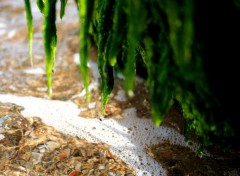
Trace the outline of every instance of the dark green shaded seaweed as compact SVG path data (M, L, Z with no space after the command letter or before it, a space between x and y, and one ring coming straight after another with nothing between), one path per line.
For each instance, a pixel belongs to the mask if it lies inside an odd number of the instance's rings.
M97 17L97 43L99 52L98 55L98 66L99 72L101 76L101 93L102 111L103 113L104 108L108 101L109 97L110 94L113 88L114 82L113 71L113 67L110 65L108 57L109 50L111 43L111 32L113 24L113 17L115 4L115 0L104 0L102 1L98 1L98 8L99 6Z
M44 4L43 0L36 0L37 5L41 13L44 13Z
M124 43L126 43L127 37L126 38L127 30L127 25L126 27L127 17L126 10L125 10L127 6L127 2L124 0L120 0L122 1L117 1L116 4L114 13L112 30L111 37L112 37L108 56L111 67L112 65L113 67L116 63L118 66L120 60L119 59L119 55L123 53L120 52L123 51ZM117 59L118 59L118 63L117 64Z
M61 0L60 14L60 18L62 19L65 14L65 10L66 6L68 0Z
M144 32L146 14L146 10L145 10L142 2L140 1L135 1L131 0L133 1L127 1L127 17L128 15L127 22L127 33L128 49L127 56L124 73L126 77L125 86L126 90L129 95L132 95L133 93L136 71L136 51L140 44L140 42L142 35L143 30Z

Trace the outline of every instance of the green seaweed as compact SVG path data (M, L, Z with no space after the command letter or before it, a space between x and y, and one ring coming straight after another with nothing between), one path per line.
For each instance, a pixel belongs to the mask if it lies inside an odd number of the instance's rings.
M44 1L42 0L36 0L37 5L39 9L42 14L44 13Z
M57 40L57 36L56 32L57 32L55 21L56 21L56 0L46 0L45 3L44 9L44 13L43 36L44 41L45 57L46 69L47 79L48 95L51 96L52 94L52 74L55 64L55 59Z
M24 0L25 7L26 11L26 17L28 29L28 39L29 37L28 41L29 55L31 64L33 67L33 60L32 49L33 33L33 19L32 15L31 6L30 0Z
M156 126L160 125L165 115L177 100L180 105L184 118L186 119L185 136L188 137L190 132L194 131L199 138L202 146L211 144L210 135L227 137L233 135L231 128L226 121L214 119L214 108L218 107L218 103L214 96L210 90L203 67L202 43L197 36L195 19L197 20L195 12L197 2L193 0L144 0L140 1L128 0L75 0L79 12L80 28L79 36L80 40L80 70L86 93L86 100L90 102L89 81L89 71L87 65L88 61L89 43L90 34L98 46L98 69L101 76L101 92L102 114L108 101L114 86L114 72L122 72L125 77L125 88L129 96L133 95L136 72L146 74L145 76L150 94L152 118ZM48 93L50 96L52 83L51 77L53 68L55 63L55 54L57 41L55 19L56 21L55 8L56 0L37 0L37 4L40 10L44 15L44 23L43 27L44 39L44 44L46 59L46 66ZM28 15L31 11L30 2L25 0L25 4L27 20L32 22L32 17ZM63 18L68 0L61 0L60 17ZM239 0L235 0L231 3L239 7ZM29 39L32 39L32 33L29 33ZM27 26L32 26L29 21ZM28 27L31 32L32 27Z
M98 1L98 8L99 6L97 17L98 17L97 22L97 43L99 52L98 55L98 66L99 72L101 76L101 94L102 110L102 114L104 109L104 108L107 103L114 84L113 69L109 62L108 55L111 42L111 31L113 24L113 17L115 4L115 0L104 0L102 1Z
M133 95L134 84L136 72L136 50L140 43L141 36L145 26L145 21L146 15L144 7L141 1L127 1L127 17L128 15L126 26L127 24L127 33L128 49L124 73L126 75L125 88L127 92L129 95Z
M89 87L89 72L87 64L88 62L88 54L89 44L88 37L89 33L90 23L92 16L94 4L94 0L81 0L77 3L79 3L79 10L80 28L79 36L80 38L80 50L79 48L80 54L80 69L83 81L86 91L86 101L89 102L90 100L90 95L88 85Z
M60 12L60 18L62 19L65 14L65 10L66 6L68 0L59 0L61 1Z
M126 38L127 29L126 25L127 19L126 20L127 15L126 12L127 2L123 0L122 1L118 1L116 2L116 6L114 12L113 23L111 37L111 43L108 54L109 61L112 67L119 64L119 57L117 57L121 54L122 48L123 46L126 41L127 36ZM117 61L118 59L118 63Z

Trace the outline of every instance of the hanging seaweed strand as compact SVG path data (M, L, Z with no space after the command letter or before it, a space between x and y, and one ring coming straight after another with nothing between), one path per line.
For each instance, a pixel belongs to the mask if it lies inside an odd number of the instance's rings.
M131 1L127 1L127 17L128 15L127 22L127 32L128 50L124 73L126 78L125 85L126 90L129 95L133 95L133 91L135 78L136 72L136 50L140 43L141 36L145 26L145 21L146 15L143 4L141 1L129 0Z
M33 19L31 9L31 5L30 0L24 0L25 7L26 11L26 17L28 29L28 46L30 61L30 62L33 67L33 62L32 49L33 33Z
M42 14L44 13L43 8L44 10L44 4L43 0L36 0L36 3L39 9Z
M94 4L94 0L80 0L76 3L78 3L79 10L80 30L79 34L80 40L80 50L79 48L80 55L79 53L80 59L80 70L82 77L85 89L86 89L86 101L88 102L90 101L89 84L89 72L87 64L88 62L88 55L89 43L88 39L90 23L91 21Z
M52 75L53 69L55 65L55 58L57 41L56 28L56 23L55 25L56 17L56 0L46 0L44 6L44 12L43 37L44 41L45 57L46 69L47 79L48 95L51 96L52 94Z
M127 2L124 0L120 0L122 1L116 1L116 4L114 12L113 23L111 37L111 41L110 48L108 54L109 61L111 66L118 66L120 63L122 58L118 56L122 55L124 44L124 42L125 44L127 39L126 35L127 31L126 20L127 22L126 16L126 12Z
M60 12L60 18L62 19L65 14L65 10L66 6L68 0L59 0L61 1Z
M107 27L110 26L109 30L110 31L106 33L107 39L107 43L103 46L106 46L105 53L107 57L108 62L105 63L108 64L109 71L108 72L109 78L105 77L107 78L104 79L110 81L107 83L109 88L110 88L108 94L101 97L107 97L106 101L102 102L102 104L107 104L108 98L113 88L114 82L113 69L114 67L114 72L116 73L120 72L124 74L124 70L126 67L126 59L128 51L128 45L127 36L128 28L126 24L127 24L127 7L128 1L124 0L120 1L116 1L114 8L112 12L115 15L108 15L111 17L113 16L113 19L109 18L111 21L112 25L107 25ZM105 32L107 31L102 31Z
M98 69L101 76L101 93L102 113L103 113L105 105L107 104L109 97L110 94L113 88L114 83L113 70L113 66L110 65L108 55L110 46L111 38L111 32L113 24L113 20L115 4L115 0L104 0L102 1L98 1L98 12L96 16L97 20L97 35L98 55Z

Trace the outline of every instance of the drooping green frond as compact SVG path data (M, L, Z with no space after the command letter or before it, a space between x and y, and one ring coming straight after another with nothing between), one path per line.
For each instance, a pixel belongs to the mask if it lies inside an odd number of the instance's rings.
M113 24L113 17L115 6L115 0L105 0L101 1L98 1L97 7L98 5L97 28L97 34L98 56L98 66L99 72L101 76L101 92L102 112L109 99L109 96L113 88L114 83L113 72L113 67L110 65L108 56L109 50L111 43L111 32Z
M55 65L55 58L57 41L56 28L56 23L55 25L56 17L56 0L47 0L45 1L44 12L44 20L43 29L44 39L45 59L46 67L47 81L48 91L48 95L51 96L52 92L52 75L53 69Z
M123 0L119 1L116 2L116 3L113 20L112 33L111 32L112 38L108 56L110 64L113 66L116 64L118 56L122 53L121 52L122 48L127 39L126 35L127 31L127 27L126 25L127 21L126 16L127 18L126 10L125 10L127 6L127 1Z
M60 18L62 19L65 14L65 10L66 6L68 0L61 0L60 14Z
M44 13L44 0L36 0L37 5L41 13Z
M187 120L189 128L195 131L197 135L202 137L204 144L208 143L208 132L210 131L211 123L210 106L207 104L212 104L213 98L210 93L207 85L201 62L201 57L197 48L196 42L194 37L195 33L193 24L193 17L194 1L190 0L172 1L165 0L161 5L162 8L165 15L166 22L165 29L165 35L168 37L165 43L168 42L170 51L168 57L171 57L173 62L170 65L163 69L167 71L170 67L175 69L170 70L171 78L168 74L168 80L170 77L173 86L168 88L165 92L172 90L173 95L172 99L177 99L182 106L184 115ZM167 79L159 85L166 86ZM209 97L212 97L210 101ZM208 117L205 115L208 114Z
M107 57L102 54L98 56L98 62L101 63L97 66L101 69L100 73L102 82L101 83L101 102L102 106L101 113L105 112L104 111L104 108L107 103L108 103L109 97L110 94L113 88L114 84L113 68L110 64L107 58Z
M78 5L79 3L79 10L80 28L80 34L79 32L80 40L80 51L79 49L80 55L80 69L84 85L84 86L86 90L86 99L88 103L90 100L90 95L88 87L89 83L89 72L87 64L88 64L88 58L89 40L88 42L90 24L92 16L92 14L94 6L94 0L79 0Z
M136 52L137 48L140 44L140 40L142 36L142 32L143 32L145 26L146 10L145 10L142 2L138 1L130 0L131 1L127 1L127 17L128 15L127 22L127 32L128 50L124 73L126 77L125 86L128 93L128 94L132 94L134 86L135 77L136 71Z
M170 29L169 33L170 43L173 49L174 55L175 60L178 65L187 64L191 62L191 49L193 42L193 4L192 0L176 1L166 1L168 0L164 1L165 5L164 6L168 20L169 25ZM177 7L181 6L181 8Z
M33 33L33 19L32 15L31 8L30 0L24 0L25 7L26 11L26 17L28 29L28 46L30 61L32 66L33 66L33 62L32 49Z

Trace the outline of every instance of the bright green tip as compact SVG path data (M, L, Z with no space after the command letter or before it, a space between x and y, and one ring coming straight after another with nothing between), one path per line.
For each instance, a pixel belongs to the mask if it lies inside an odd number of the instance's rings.
M132 90L128 90L130 91L127 91L127 93L129 97L133 97L134 96L134 92Z
M154 118L156 119L153 119L154 125L157 127L161 125L162 121L163 120L158 119Z
M109 60L109 62L112 67L115 66L116 62L117 63L116 57L112 58Z
M49 100L52 96L52 88L48 88L47 92L48 94L48 95Z
M86 93L86 102L89 103L90 103L91 99L91 96L88 90Z

